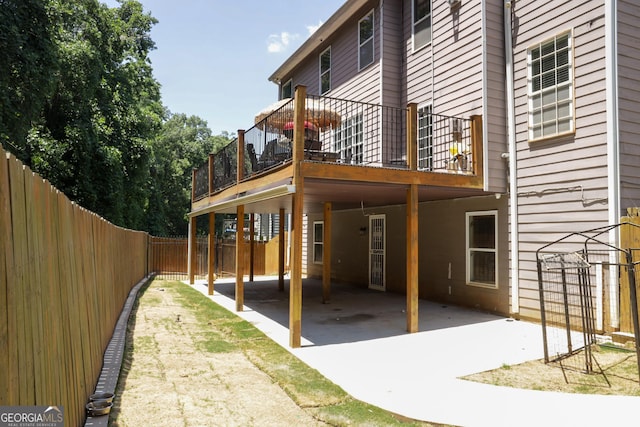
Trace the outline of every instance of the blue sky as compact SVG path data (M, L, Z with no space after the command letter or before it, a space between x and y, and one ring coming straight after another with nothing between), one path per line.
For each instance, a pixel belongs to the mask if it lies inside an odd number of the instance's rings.
M312 30L326 21L346 0L181 0L140 0L145 10L159 21L150 32L157 48L150 55L156 79L160 82L163 104L173 112L199 116L207 122L214 135L225 131L236 133L238 129L251 128L256 113L277 100L278 87L267 79L308 37ZM117 0L101 0L111 7L118 6Z

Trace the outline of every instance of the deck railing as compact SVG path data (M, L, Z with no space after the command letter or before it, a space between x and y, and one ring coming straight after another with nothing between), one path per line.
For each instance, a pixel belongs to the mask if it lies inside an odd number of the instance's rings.
M341 163L383 167L406 167L406 108L398 108L327 97L307 96L306 100L305 129L305 159L314 161L333 161ZM246 153L251 174L258 173L290 160L292 156L293 124L293 100L284 103L271 114L266 116L245 133Z
M407 108L399 108L327 97L307 96L305 104L304 139L304 155L306 161L329 161L343 164L402 169L408 168L407 151ZM273 108L256 117L256 124L211 157L209 161L194 172L194 185L193 200L196 201L236 183L237 179L245 180L291 161L293 156L294 102L290 98L275 104ZM418 170L439 173L474 174L476 169L471 134L471 120L419 111L417 121L417 148ZM243 157L242 174L237 173L238 143L241 139L244 143L240 152ZM210 173L214 180L209 184Z
M418 170L431 172L454 173L473 174L475 170L474 165L473 146L471 138L471 120L462 118L435 114L428 114L422 115L418 114L418 135L417 139L418 149Z

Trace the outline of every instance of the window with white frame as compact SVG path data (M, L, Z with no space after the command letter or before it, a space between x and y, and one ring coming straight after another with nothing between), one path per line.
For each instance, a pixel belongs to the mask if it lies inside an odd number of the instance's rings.
M324 94L331 90L331 46L324 51L320 55L319 73L320 75L320 94Z
M433 128L432 105L427 105L418 109L418 119L417 123L418 129L418 135L417 139L418 147L417 151L418 161L418 169L421 170L429 171L433 170Z
M374 13L372 10L370 13L359 21L359 34L358 38L359 42L359 70L361 70L372 63L374 60Z
M529 82L528 86L529 120L529 139L533 140L574 132L573 103L573 50L571 32L566 32L528 48L528 70Z
M363 127L363 114L356 115L342 120L341 124L334 130L334 152L338 152L343 162L353 164L359 164L363 163L364 140Z
M413 50L417 50L425 46L431 42L431 0L413 0L412 5L412 13L413 23L412 28Z
M496 276L497 268L497 211L484 211L480 212L466 212L466 240L467 244L466 257L466 283L472 285L497 288L497 280Z
M281 99L292 98L293 93L292 88L292 79L289 79L288 81L283 84L281 84Z
M313 261L315 264L319 264L323 263L323 249L324 225L323 221L317 221L313 223Z

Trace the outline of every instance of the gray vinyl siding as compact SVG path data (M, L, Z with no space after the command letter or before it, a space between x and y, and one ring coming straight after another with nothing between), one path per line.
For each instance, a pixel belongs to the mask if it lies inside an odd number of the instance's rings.
M640 5L635 1L624 0L618 2L618 68L619 90L619 129L620 151L620 178L621 182L620 191L621 207L624 213L626 208L640 206L640 49L640 29L637 24L640 20Z
M412 43L412 0L404 0L403 12L404 46L403 48L406 60L406 87L404 104L412 103L423 104L432 102L432 59L431 54L432 44L413 52Z
M332 69L333 75L332 90L327 95L332 97L372 103L380 103L380 10L370 5L360 11L338 35L337 39L332 47L336 49L336 54L332 58ZM358 56L359 52L358 39L358 21L369 13L374 8L374 60L372 64L359 71L358 66ZM375 2L376 7L378 2Z
M601 1L580 1L543 0L534 2L514 2L514 18L517 23L514 46L515 100L516 115L518 212L520 315L526 318L539 318L538 286L535 259L535 251L545 244L573 232L606 225L608 216L607 191L607 163L605 90L604 9ZM528 141L527 48L560 33L573 29L574 58L575 134L532 142Z
M486 115L483 119L483 124L487 129L487 139L485 143L487 147L487 154L484 159L485 173L488 177L487 190L492 192L503 193L507 192L507 172L506 163L501 154L508 151L506 132L506 101L504 39L504 6L502 1L487 1L485 5L485 19L486 81L487 85L486 89L487 101Z
M483 90L482 81L483 72L482 61L483 57L482 22L481 0L464 1L458 12L451 12L448 1L439 1L433 2L433 39L432 43L434 66L434 113L439 114L469 118L472 115L482 115L482 109Z
M404 10L405 41L404 48L407 56L406 75L406 101L420 104L433 103L434 113L468 118L472 115L483 115L483 90L487 91L487 117L483 117L483 124L487 129L486 153L484 161L488 184L487 191L502 193L506 191L506 166L501 154L507 150L505 127L505 74L502 2L496 0L483 2L476 0L464 2L458 11L452 12L447 1L433 1L432 43L421 50L413 52L411 40L411 1L405 1ZM482 13L486 16L486 39L483 40ZM483 67L483 49L486 53L486 71ZM485 73L487 87L483 88L483 73Z
M381 23L378 27L378 31L382 27L380 36L382 47L381 80L382 78L382 98L381 103L386 106L396 107L401 108L406 106L403 95L404 79L402 76L404 62L402 45L403 35L401 2L388 2L383 4L382 10L380 11Z
M380 12L377 7L378 1L372 1L362 8L343 27L324 42L320 48L302 62L292 73L294 85L307 85L307 94L319 95L319 55L330 46L331 50L331 90L324 96L354 100L363 102L380 103ZM358 21L372 10L374 10L374 63L358 71Z

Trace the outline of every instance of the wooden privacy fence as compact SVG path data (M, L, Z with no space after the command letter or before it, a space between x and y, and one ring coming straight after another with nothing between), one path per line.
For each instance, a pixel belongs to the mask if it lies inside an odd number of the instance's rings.
M188 279L188 239L185 237L156 237L152 236L149 241L150 245L150 267L151 271L156 273L158 278L177 280L184 280ZM198 237L197 242L198 247L197 254L197 260L196 277L205 277L207 265L207 237Z
M31 171L0 147L0 405L55 405L64 407L65 426L78 426L84 422L87 398L94 390L102 367L103 355L130 289L148 274L148 237L146 233L122 229L69 201L67 197Z
M625 267L623 270L627 268L635 268L636 284L629 284L629 277L626 271L622 271L620 275L620 291L619 300L620 304L619 319L619 329L621 332L634 333L634 328L632 318L632 308L630 294L630 286L635 286L637 295L640 295L640 289L637 288L640 281L640 266L635 263L640 263L640 228L627 226L621 228L620 239L621 248L630 249L633 259L634 267ZM635 224L636 226L640 226L640 212L639 208L628 209L628 216L622 218L621 223Z
M184 237L150 237L150 270L157 273L159 277L177 280L186 280L188 271L188 239ZM254 241L253 268L254 275L278 275L278 252L279 236L276 236L268 242L260 241ZM215 272L218 277L235 274L236 256L236 241L216 239L215 258ZM206 237L197 237L197 244L196 277L204 278L208 273L207 269L208 263L208 243ZM244 271L248 273L251 265L250 242L244 240Z

